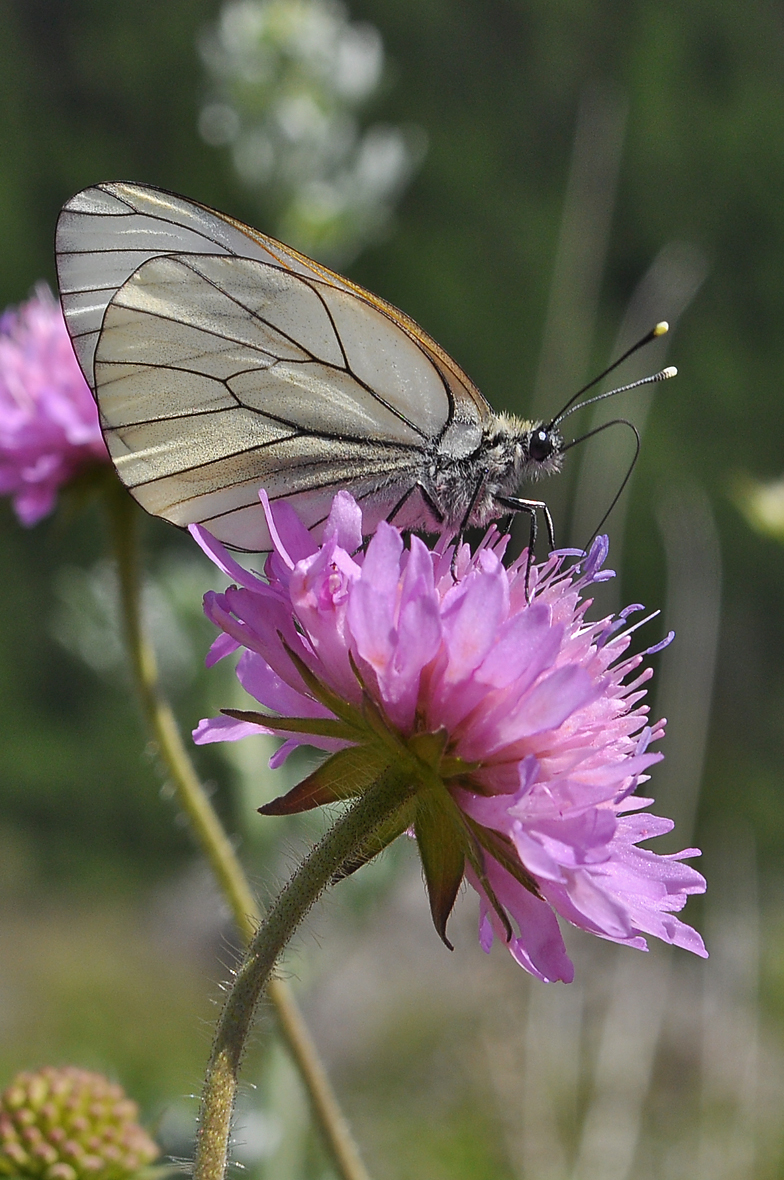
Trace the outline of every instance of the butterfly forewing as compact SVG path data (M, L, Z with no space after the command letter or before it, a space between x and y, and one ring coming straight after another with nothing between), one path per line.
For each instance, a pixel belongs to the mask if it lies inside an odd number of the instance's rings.
M274 498L290 499L309 526L324 520L335 491L346 486L364 503L366 528L372 529L416 483L423 464L448 431L474 440L492 414L485 400L457 365L410 319L378 298L272 239L192 202L140 185L108 184L83 191L64 207L58 226L58 268L63 308L78 359L99 403L106 441L121 477L144 508L178 524L205 522L220 539L240 549L268 549L269 538L257 495L261 486ZM413 521L427 511L414 494L406 512Z

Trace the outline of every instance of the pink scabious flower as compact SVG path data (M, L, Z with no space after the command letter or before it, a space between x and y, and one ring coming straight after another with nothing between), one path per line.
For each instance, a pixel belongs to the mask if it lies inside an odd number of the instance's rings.
M0 494L11 495L17 517L23 525L31 526L53 510L59 489L86 465L110 462L100 429L97 407L75 357L59 305L45 284L39 284L33 298L15 309L8 309L0 318Z
M446 922L464 876L480 896L479 942L487 952L498 936L525 969L543 981L572 981L573 972L556 915L602 938L646 950L646 934L706 956L701 936L674 916L706 883L685 861L699 850L661 856L639 845L672 829L672 822L643 811L652 801L633 794L662 755L648 748L664 734L664 722L649 725L644 685L653 673L642 661L672 637L640 654L630 654L635 606L596 622L586 621L589 586L614 575L602 568L608 549L606 538L596 539L587 555L561 552L531 567L526 591L526 555L506 567L502 561L507 541L493 526L475 551L440 540L433 551L414 535L407 546L397 528L383 522L363 551L361 510L347 492L337 494L319 545L286 504L266 509L275 548L266 562L266 580L242 568L204 528L193 526L191 531L207 554L236 584L205 597L205 612L222 632L211 647L209 665L240 648L239 682L269 713L233 711L200 723L193 737L202 744L263 733L287 737L270 764L277 765L301 742L330 752L326 762L288 795L260 809L264 814L283 814L358 795L385 773L408 777L411 792L400 813L364 850L360 864L404 831L414 832L419 846L434 922L446 944Z

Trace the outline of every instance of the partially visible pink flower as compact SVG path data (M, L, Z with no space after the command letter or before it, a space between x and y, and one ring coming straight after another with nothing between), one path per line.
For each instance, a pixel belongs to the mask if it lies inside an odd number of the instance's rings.
M336 771L330 778L330 761L287 796L260 810L273 815L360 793L362 752L370 765L366 787L383 760L370 729L361 730L370 700L405 757L424 760L435 773L412 788L412 813L403 826L412 828L419 842L434 921L445 942L445 924L464 874L480 896L480 942L486 951L499 936L523 968L544 981L571 981L573 974L556 915L603 938L646 950L646 933L705 956L702 938L675 916L691 894L704 892L704 878L683 861L699 854L695 848L664 857L639 846L674 825L641 810L653 801L633 794L662 755L649 749L663 735L664 722L649 725L644 686L653 670L641 667L645 654L629 654L636 606L597 622L586 622L589 586L613 575L602 568L607 552L606 538L596 539L588 555L556 553L530 570L530 594L526 593L526 556L506 567L502 560L508 539L492 528L475 552L441 543L432 551L416 536L407 548L398 530L382 522L363 554L361 511L347 492L336 495L320 546L285 504L268 513L276 549L267 561L265 581L245 570L200 526L191 529L203 549L236 584L205 599L206 614L221 629L207 662L242 648L236 672L243 686L263 707L280 715L235 714L201 722L194 735L197 742L232 740L263 731L288 738L272 762L277 766L302 741L331 752ZM307 719L306 733L296 733L285 718ZM339 752L353 745L351 760Z
M8 309L0 318L0 494L11 495L16 515L22 524L31 526L53 510L60 487L86 465L110 462L101 433L96 404L75 358L60 308L45 283L38 285L35 296L15 309Z

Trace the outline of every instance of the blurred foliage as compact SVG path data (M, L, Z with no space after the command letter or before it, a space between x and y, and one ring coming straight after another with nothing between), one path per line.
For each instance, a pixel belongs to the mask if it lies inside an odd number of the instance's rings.
M203 30L198 43L213 91L199 113L200 136L214 147L229 147L234 168L249 190L256 194L261 215L276 237L333 265L347 265L368 242L382 235L398 197L424 153L425 138L421 128L360 124L361 112L384 84L384 53L381 35L372 24L351 22L344 7L335 0L227 0L216 24Z
M373 122L424 128L429 152L397 211L393 229L352 264L350 275L412 314L471 374L494 407L526 412L535 380L578 108L586 87L599 82L626 101L628 115L591 367L603 367L634 288L663 245L680 241L696 246L708 260L708 277L677 332L670 354L681 376L656 390L627 518L622 597L656 605L664 600L663 550L655 513L684 484L704 487L718 524L724 568L723 615L716 698L695 843L705 831L751 831L758 848L765 898L780 902L780 852L784 839L784 547L751 529L735 503L739 488L780 477L784 463L784 281L784 14L770 1L693 0L689 3L595 0L351 0L350 18L377 26L386 48L388 84L376 91L367 111ZM106 550L98 508L66 509L31 532L21 530L5 503L0 508L0 575L6 624L0 632L0 701L6 726L0 754L0 890L6 898L39 897L55 881L84 896L97 890L119 895L172 877L190 858L188 838L166 816L134 703L120 674L91 670L63 635L63 606L90 594ZM196 44L221 10L216 0L125 0L0 0L2 144L0 186L0 305L21 300L40 277L53 281L51 244L56 212L71 193L99 180L138 180L178 191L265 228L254 197L198 131L199 114L211 93ZM79 1013L93 1011L81 992L72 1007L67 987L62 994L72 1024L49 1035L45 1021L31 1043L34 1055L102 1044L83 1064L123 1063L125 1085L147 1102L195 1084L207 1037L189 1043L185 1026L202 1004L191 995L165 1035L156 1024L130 1047L81 1030ZM475 1142L460 1102L474 1100L469 1088L443 1125L455 1129L437 1159L411 1159L411 1175L505 1175L492 1157L453 1167L458 1126ZM228 701L228 684L193 668L176 694L184 727ZM153 574L164 590L172 563L194 561L188 539L152 520L144 532ZM164 967L146 965L131 998L118 986L107 1024L174 986ZM198 754L203 774L217 779L217 802L232 825L250 805L233 795L227 765L209 749ZM779 950L762 993L769 1011L784 1022L784 997ZM267 884L275 835L246 844L252 870ZM151 1078L162 1037L171 1050L171 1069ZM30 940L50 941L57 914L47 910L49 927L31 927ZM71 950L89 961L91 918ZM187 627L196 654L209 638L194 619ZM2 1067L35 1065L12 1045ZM101 963L114 953L106 922ZM722 867L719 857L705 857L707 876ZM130 935L116 954L134 954ZM202 589L216 583L205 564ZM390 1074L389 1102L400 1100Z

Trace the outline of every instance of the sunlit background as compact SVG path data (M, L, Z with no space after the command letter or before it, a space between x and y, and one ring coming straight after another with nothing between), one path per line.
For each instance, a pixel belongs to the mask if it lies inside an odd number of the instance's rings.
M652 794L678 827L667 848L699 843L710 892L686 910L712 951L706 964L658 946L647 956L575 935L568 940L578 978L569 988L530 981L497 944L489 959L476 946L474 896L459 901L450 955L431 929L415 855L404 843L338 890L314 914L285 964L372 1170L379 1179L475 1180L749 1180L784 1175L784 579L784 25L776 3L521 0L232 0L0 0L0 306L23 300L41 277L53 282L52 235L59 206L78 189L101 180L137 180L174 190L248 221L341 268L415 317L470 373L495 408L551 417L581 384L660 318L674 330L620 371L624 382L675 362L678 380L622 396L570 420L578 433L621 415L642 433L642 456L608 526L618 575L601 607L639 600L664 612L646 631L650 644L674 626L678 641L658 657L654 711L670 718L665 762L653 772ZM123 663L103 520L95 505L66 497L55 516L26 532L1 503L0 1084L21 1068L70 1062L109 1072L138 1100L170 1153L187 1155L216 998L236 954L230 923L152 762ZM146 520L147 610L183 729L239 699L228 673L201 670L211 633L199 610L215 573L183 534ZM254 1180L330 1177L294 1073L264 1016L246 1070L236 1153ZM254 810L286 785L267 770L263 738L197 757L263 900L322 821L262 819ZM629 431L616 427L570 453L566 471L546 492L562 543L586 543L618 490L634 452Z

